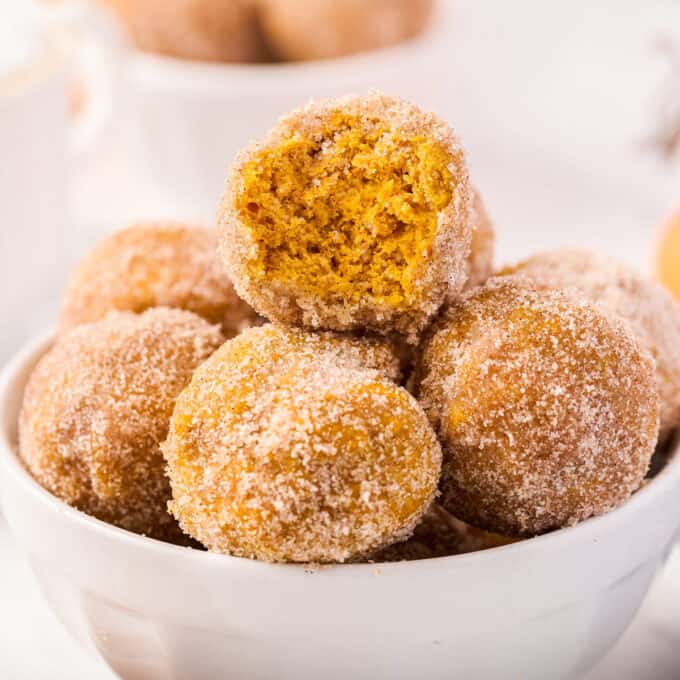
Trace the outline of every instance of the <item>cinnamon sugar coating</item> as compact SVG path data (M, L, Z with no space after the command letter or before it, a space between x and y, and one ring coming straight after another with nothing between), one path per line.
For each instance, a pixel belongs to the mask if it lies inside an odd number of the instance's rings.
M126 529L160 539L178 540L183 534L167 510L170 490L159 445L165 437L176 397L189 381L193 370L221 344L223 338L218 328L189 312L158 307L138 315L116 312L95 323L82 325L59 337L37 365L28 382L19 421L19 449L21 457L34 478L51 493L73 506L100 519Z
M581 250L562 249L538 254L514 266L503 269L500 274L519 274L529 277L539 285L555 287L575 287L591 300L614 312L628 322L639 342L650 351L656 362L656 377L660 400L660 439L664 440L680 422L680 305L665 288L647 279L632 269L610 257L598 253Z
M465 288L471 288L482 284L492 275L494 266L495 240L495 229L479 192L474 190L470 217L472 225L471 247L468 262L468 280Z
M434 498L441 466L441 450L426 417L414 399L379 371L386 355L377 345L363 345L363 341L295 333L269 326L249 330L229 341L200 367L177 401L164 449L173 492L171 509L185 531L213 551L277 562L342 562L408 535ZM388 361L390 371L399 364Z
M416 36L423 31L432 13L433 0L305 0L260 0L263 30L276 55L285 60L309 60L336 57L379 48L395 44Z
M527 536L563 527L610 510L624 502L642 483L657 441L659 408L652 356L641 347L626 324L576 295L553 289L538 289L527 279L491 279L485 286L472 290L447 310L426 339L418 373L418 396L441 439L444 451L441 504L458 518L484 529L510 536Z
M398 332L413 342L447 297L458 293L467 281L471 231L469 218L471 194L464 154L450 128L436 117L398 99L375 93L314 102L283 117L265 138L239 154L231 170L219 213L219 251L239 294L264 316L282 324L334 330L366 330L384 334Z
M415 528L413 534L408 540L393 544L372 555L369 560L376 563L383 562L408 561L450 556L485 550L513 543L514 539L478 529L457 519L438 504L434 504Z
M314 332L268 323L262 326L244 330L230 345L229 356L241 358L253 354L253 362L248 361L248 369L251 373L251 383L246 387L257 394L264 376L274 376L283 367L288 368L291 362L314 361L321 358L332 364L354 369L370 369L398 384L402 379L402 358L392 339L372 336L362 336L328 331ZM265 357L261 364L257 364L257 357ZM223 347L222 352L228 351Z
M212 323L221 323L227 336L232 336L244 328L259 322L257 315L248 304L239 298L216 258L216 238L212 230L167 221L136 224L102 239L75 267L65 292L60 312L59 327L62 332L79 324L99 320L113 310L140 312L153 307L162 306L182 308L195 313Z
M204 61L227 62L253 62L265 60L267 53L260 33L255 0L99 0L114 12L128 31L136 46L142 50L180 58Z

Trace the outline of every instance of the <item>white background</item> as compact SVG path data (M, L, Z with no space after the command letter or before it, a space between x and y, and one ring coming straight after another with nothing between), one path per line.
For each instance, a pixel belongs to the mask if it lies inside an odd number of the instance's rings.
M644 145L655 126L655 111L667 67L655 46L661 37L676 34L680 45L680 3L676 0L617 0L545 2L538 0L456 0L450 41L441 57L450 64L449 78L439 84L446 101L446 110L469 152L474 177L498 226L500 262L511 260L541 248L572 244L603 249L645 269L650 263L655 230L679 196L678 183L680 167L661 163ZM88 658L73 644L41 601L26 566L0 519L0 679L17 680L104 680L112 676L98 663ZM592 680L629 679L669 680L680 677L680 554L676 556L657 583L638 618L617 647L588 678ZM159 201L115 136L77 178L75 225L69 239L72 259L103 232L124 225L129 219L152 215ZM124 136L125 110L117 135ZM44 327L49 320L40 318L34 324Z

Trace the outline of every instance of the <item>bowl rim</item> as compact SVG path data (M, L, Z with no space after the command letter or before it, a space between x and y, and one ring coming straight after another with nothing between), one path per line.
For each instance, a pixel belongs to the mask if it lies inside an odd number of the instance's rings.
M37 362L51 346L57 334L51 330L37 335L4 364L0 373L0 469L4 468L6 475L0 475L0 484L17 483L25 494L30 494L35 501L87 530L96 532L117 543L139 550L149 551L162 556L177 555L192 556L197 560L258 570L273 568L306 572L320 568L370 572L390 570L411 570L424 564L441 566L494 559L499 552L512 553L525 553L555 543L564 544L568 541L585 543L596 540L608 531L627 522L629 518L668 493L680 493L680 436L676 436L673 446L673 453L662 471L622 505L607 513L558 530L505 545L469 553L406 561L326 564L320 565L304 563L273 563L179 546L125 530L100 520L72 507L46 490L33 478L20 460L16 442L11 441L11 436L7 429L7 409L12 399L12 388L29 364Z
M261 96L264 91L277 96L300 96L303 92L305 101L310 99L309 92L316 89L312 84L332 80L336 89L341 86L352 92L367 79L363 76L368 73L373 80L383 75L391 74L417 59L423 49L429 49L434 45L420 38L416 38L399 45L343 57L309 62L257 63L238 64L194 61L147 52L132 47L126 57L130 80L142 88L148 85L161 91L227 95L232 98L243 95Z

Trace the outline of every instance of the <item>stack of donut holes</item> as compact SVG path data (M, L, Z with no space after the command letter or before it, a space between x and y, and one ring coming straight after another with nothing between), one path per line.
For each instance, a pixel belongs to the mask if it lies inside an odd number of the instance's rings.
M620 506L644 484L655 449L669 440L680 419L680 308L666 291L606 256L573 249L543 253L493 274L494 228L468 173L466 156L447 123L407 102L375 92L310 103L282 118L266 136L241 152L233 162L219 208L216 230L169 222L137 224L105 239L76 266L63 298L56 338L29 378L19 422L20 455L37 481L71 506L132 532L230 555L274 562L329 563L433 558L494 547L572 525Z

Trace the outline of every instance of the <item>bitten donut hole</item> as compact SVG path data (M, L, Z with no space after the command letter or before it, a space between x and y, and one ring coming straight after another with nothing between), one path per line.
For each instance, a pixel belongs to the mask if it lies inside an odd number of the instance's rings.
M385 308L404 308L420 298L423 269L432 255L439 213L452 200L452 176L448 166L451 158L444 147L432 137L391 128L384 120L373 120L334 111L312 132L295 130L251 156L242 170L243 185L236 202L240 218L249 229L257 247L254 274L332 302L340 300L352 303L368 300Z

